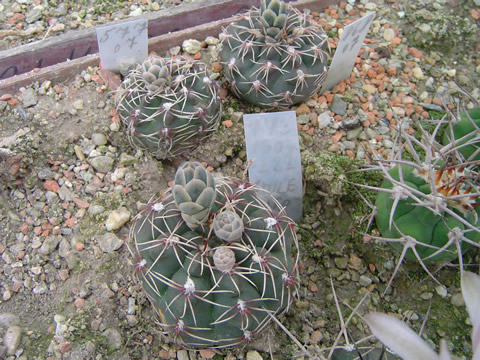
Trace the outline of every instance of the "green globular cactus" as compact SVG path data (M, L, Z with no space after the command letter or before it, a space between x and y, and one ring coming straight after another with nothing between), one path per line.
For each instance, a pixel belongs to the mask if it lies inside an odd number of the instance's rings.
M480 142L479 138L480 130L480 108L476 108L460 114L460 119L453 126L451 132L447 131L444 133L443 142L442 140L443 145L447 145L453 142L457 141L457 149L464 157L466 159L470 161L480 161Z
M386 294L404 259L417 261L433 280L438 281L428 269L428 264L457 260L461 268L463 267L463 255L471 247L480 247L480 194L478 162L467 160L460 153L462 139L457 139L444 146L440 145L437 139L440 130L444 128L445 122L442 118L431 130L427 131L419 121L414 124L417 133L410 133L405 130L409 127L402 123L394 129L395 139L391 152L386 158L373 152L373 162L361 171L379 171L385 178L380 186L357 184L359 186L377 192L375 204L370 203L366 196L367 203L372 209L369 226L375 218L379 234L370 234L370 238L387 243L400 251L400 256L384 294ZM452 133L453 122L449 122L448 132Z
M309 99L319 90L327 74L327 54L328 42L327 36L319 25L307 14L302 13L280 0L262 0L260 9L254 8L229 25L221 34L221 44L219 54L224 71L224 75L235 95L252 104L265 108L285 108Z
M211 347L226 347L248 343L254 339L273 317L287 311L297 291L298 281L298 244L293 221L287 217L280 204L270 207L266 199L271 199L270 193L242 180L226 178L213 178L199 162L187 162L178 169L173 186L136 216L131 231L131 250L136 260L136 271L150 300L159 315L161 326L180 344L194 348Z
M120 118L126 129L130 143L134 146L147 151L159 159L169 159L189 151L208 135L216 129L221 115L221 102L218 92L218 84L210 79L201 63L193 60L188 60L180 57L170 58L151 56L129 73L123 82L116 95L116 107Z
M449 201L447 197L463 194L467 195L469 186L460 180L466 175L458 169L439 168L431 173L426 172L422 173L410 165L404 164L395 167L389 171L389 177L384 180L381 186L384 191L379 191L375 204L377 211L375 219L377 226L383 237L397 239L410 236L413 241L411 245L415 246L416 256L411 248L407 250L405 258L412 261L417 259L417 255L425 264L453 260L458 257L456 243L452 241L455 237L468 239L476 243L480 242L480 232L472 231L472 227L480 226L478 210L474 209L479 192L473 193L471 198L467 197ZM441 211L439 207L437 212L429 206L420 206L414 198L418 199L423 193L426 198L433 193L438 193L444 198L445 203L453 213ZM461 241L462 254L473 245L465 241ZM392 246L402 249L404 244L397 242L390 242ZM433 181L428 178L432 175L434 176Z

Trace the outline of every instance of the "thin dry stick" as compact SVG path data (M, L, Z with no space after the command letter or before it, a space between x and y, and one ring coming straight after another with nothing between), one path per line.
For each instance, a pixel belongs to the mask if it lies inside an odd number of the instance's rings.
M291 332L274 316L269 312L266 313L270 316L270 317L290 338L302 351L304 354L310 358L312 358L312 356L304 346L305 345L301 344L299 340L297 340Z
M330 276L330 280L337 309L342 327L334 343L329 352L328 359L330 359L343 333L345 336L347 346L351 346L348 339L346 326L348 325L355 314L360 316L357 312L358 308L362 305L365 300L371 293L370 291L364 295L364 296L356 306L353 310L347 303L343 303L348 306L352 311L348 318L346 322L343 321L343 316L340 309L337 297L335 291L332 278Z

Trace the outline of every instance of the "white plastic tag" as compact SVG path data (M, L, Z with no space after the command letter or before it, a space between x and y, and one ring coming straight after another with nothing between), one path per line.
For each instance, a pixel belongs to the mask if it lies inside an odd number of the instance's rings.
M147 19L143 18L124 22L117 23L110 25L99 27L96 30L102 68L115 72L125 69L134 64L141 62L147 57L148 51L148 30Z
M275 198L280 202L281 206L286 208L287 215L295 221L302 217L302 180L300 150L298 138L296 115L295 111L243 115L248 160L255 160L249 169L249 176L250 182L270 191Z
M376 13L372 12L345 27L336 50L325 81L322 87L321 92L331 89L341 81L347 79L350 75L363 42Z

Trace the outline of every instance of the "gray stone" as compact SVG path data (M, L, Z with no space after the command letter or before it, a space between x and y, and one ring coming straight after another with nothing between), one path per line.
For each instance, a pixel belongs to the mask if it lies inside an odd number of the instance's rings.
M75 268L78 265L79 261L79 256L72 250L71 250L67 252L65 256L65 260L67 264L67 267L71 270Z
M75 194L65 185L63 185L59 188L58 193L58 195L62 201L71 201L75 198Z
M331 111L332 111L336 114L340 115L344 115L346 113L347 107L347 103L337 95L334 95L331 105Z
M366 287L372 284L372 279L365 275L361 275L359 279L359 283L361 286Z
M25 107L29 107L37 104L38 100L37 95L34 89L30 88L26 88L22 93L22 98L23 104Z
M55 16L63 16L67 14L67 8L66 4L62 2L63 3L57 4L59 5L55 8L54 13Z
M318 117L318 127L321 129L328 127L332 122L333 120L331 116L330 117L330 112L322 112Z
M41 10L37 9L33 9L32 11L28 12L25 18L25 21L29 24L33 23L41 19L42 19L43 15Z
M107 144L107 139L105 135L101 133L95 133L93 134L92 135L92 141L96 146L103 145Z
M90 165L94 167L95 170L101 173L107 173L112 170L114 162L114 161L111 157L105 156L99 156L89 160Z
M17 315L10 313L0 313L0 327L4 328L8 328L19 324L20 323L20 319Z
M54 174L50 169L46 168L41 168L43 169L38 170L37 175L38 178L42 180L51 179L53 179L54 175Z
M73 104L74 109L78 110L82 110L84 107L84 103L83 99L78 99L74 101Z
M40 253L44 255L48 255L54 251L62 238L59 236L48 236L45 240L40 248Z
M47 191L45 194L46 200L48 204L55 203L58 199L58 194L52 191Z
M83 344L77 348L73 349L71 352L63 354L63 360L78 360L91 359L95 358L96 348L95 350L95 345L90 341L86 342L88 343Z
M7 350L7 355L14 355L20 343L22 331L20 327L18 326L12 326L7 329L7 330L4 336L3 343Z
M457 293L453 295L451 299L451 302L453 305L458 307L466 305L465 304L464 299L461 293Z
M108 328L103 332L103 336L105 336L107 340L108 345L107 345L110 350L116 350L120 349L123 343L122 337L120 333L117 329L112 328Z
M185 350L181 349L183 350L178 350L177 353L177 360L189 360L189 356L187 350Z
M100 205L94 204L95 205L91 205L88 209L88 213L92 215L97 215L103 212L105 209L104 207Z
M297 117L297 122L302 125L304 125L310 122L309 121L310 116L307 114L303 114L298 116Z
M110 253L118 249L122 246L123 242L122 240L118 238L115 234L111 233L107 233L99 237L98 242L100 248L106 253Z

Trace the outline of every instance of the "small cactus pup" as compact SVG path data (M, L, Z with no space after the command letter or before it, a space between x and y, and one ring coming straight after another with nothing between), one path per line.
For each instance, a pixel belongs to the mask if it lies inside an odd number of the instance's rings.
M442 140L443 145L447 145L456 140L458 144L457 146L458 150L464 157L467 161L471 160L480 161L480 108L475 108L461 113L458 119L454 117L454 125L449 129L451 130L444 133L443 142Z
M370 169L383 172L384 180L380 187L362 186L377 191L375 205L371 204L378 229L382 236L373 238L386 241L401 252L401 256L393 275L393 279L403 259L419 261L426 272L433 278L426 265L458 259L463 267L462 254L470 247L479 246L480 236L480 221L479 217L480 191L478 182L479 176L474 162L465 162L456 147L457 142L442 147L435 139L442 124L438 123L432 132L427 131L418 123L420 139L407 133L401 125L397 131L397 139L389 159L377 159Z
M224 75L234 95L254 105L269 109L285 108L309 99L319 90L327 74L327 54L328 45L327 36L319 24L314 21L312 17L295 9L281 0L261 0L260 9L253 8L228 26L220 35L221 43L219 54L224 71Z
M116 95L116 107L120 118L125 127L130 143L135 147L145 150L161 160L175 157L189 151L208 135L216 129L221 115L221 102L218 92L218 84L210 79L203 64L193 60L185 59L181 57L167 58L156 56L151 56L130 72L123 82Z
M271 195L267 191L243 180L227 178L215 178L198 162L187 162L178 168L173 185L157 200L149 204L135 217L130 236L130 249L136 260L136 272L148 297L159 315L160 325L178 343L191 348L214 347L226 347L245 344L253 340L267 324L288 309L297 292L298 280L298 244L293 221L288 217L278 201L273 208L268 205Z

